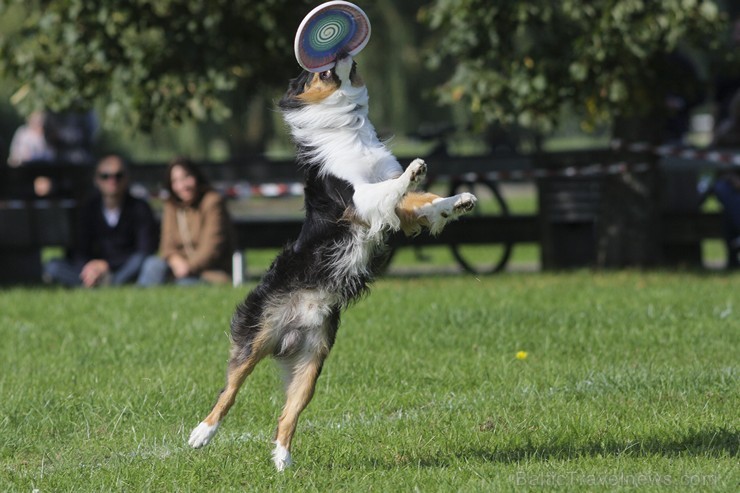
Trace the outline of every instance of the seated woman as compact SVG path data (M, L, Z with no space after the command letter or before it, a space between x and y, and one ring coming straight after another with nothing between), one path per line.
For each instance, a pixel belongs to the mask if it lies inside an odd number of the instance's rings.
M145 262L138 280L138 285L147 286L162 284L170 280L182 285L204 282L211 283L229 283L231 279L231 264L234 242L231 221L224 201L220 194L212 189L203 173L194 163L185 158L175 158L168 167L165 181L169 196L163 208L159 255L149 257Z

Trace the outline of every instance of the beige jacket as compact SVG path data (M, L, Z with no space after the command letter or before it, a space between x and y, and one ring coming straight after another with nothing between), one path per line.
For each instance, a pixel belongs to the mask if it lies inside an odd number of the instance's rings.
M165 259L176 253L186 258L193 274L201 275L206 271L218 270L230 274L232 254L234 249L234 236L231 221L224 200L217 191L209 191L204 195L199 203L191 207L165 202L162 219L160 254Z

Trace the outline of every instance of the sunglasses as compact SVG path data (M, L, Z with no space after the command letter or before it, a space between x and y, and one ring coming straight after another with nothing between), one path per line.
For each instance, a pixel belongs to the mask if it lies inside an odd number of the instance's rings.
M101 180L105 180L114 179L118 181L122 180L125 176L124 172L108 173L102 172L104 173L98 173L97 177Z

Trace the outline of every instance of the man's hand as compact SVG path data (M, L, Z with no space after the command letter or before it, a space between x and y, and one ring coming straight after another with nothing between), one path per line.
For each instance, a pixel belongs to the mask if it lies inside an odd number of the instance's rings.
M88 288L96 286L100 284L104 277L110 270L109 264L105 260L95 259L86 263L81 271L80 278L82 281L84 286Z
M180 279L186 277L190 274L190 269L188 264L185 258L176 254L169 257L168 263L176 279Z

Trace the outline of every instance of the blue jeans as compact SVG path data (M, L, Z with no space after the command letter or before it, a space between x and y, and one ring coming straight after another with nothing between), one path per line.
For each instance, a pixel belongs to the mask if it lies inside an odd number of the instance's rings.
M64 259L53 259L44 265L44 276L52 281L66 286L73 287L82 286L82 281L80 275L85 264L84 262L76 261L71 261ZM120 285L132 282L135 280L147 256L142 253L133 253L119 269L110 272L111 276L110 280L112 285Z
M165 260L157 255L153 255L146 258L141 269L137 282L138 286L147 287L165 284L173 279L175 284L180 285L193 285L203 283L199 276L190 276L178 279L174 279L171 270L169 266Z

